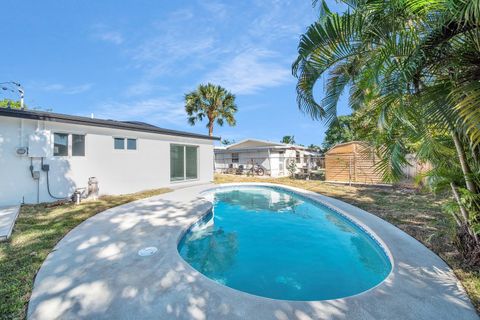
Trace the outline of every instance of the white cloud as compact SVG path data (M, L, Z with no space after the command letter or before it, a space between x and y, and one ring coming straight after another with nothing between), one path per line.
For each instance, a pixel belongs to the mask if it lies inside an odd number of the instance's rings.
M205 82L211 82L219 84L236 94L253 94L264 88L273 87L283 84L291 80L290 67L287 63L283 64L279 63L274 52L264 50L252 49L240 53L231 59L226 61L220 65L218 69L212 72L205 77Z
M124 96L130 98L138 96L145 96L150 95L153 93L157 95L162 94L168 93L171 88L167 86L157 84L148 80L141 80L134 84L130 85L124 90L125 92Z
M70 95L79 94L87 91L90 90L93 85L94 84L88 83L87 83L79 85L69 86L63 84L57 83L44 84L35 84L32 86L39 90L49 92L56 92L58 93Z
M159 36L151 38L144 42L138 47L132 50L132 58L137 64L137 66L144 70L147 77L152 78L166 75L169 72L181 73L190 72L200 66L207 57L215 52L214 48L215 38L206 30L188 34L185 30L172 28L165 32L160 32Z
M285 39L299 36L315 19L315 10L308 10L307 12L298 9L305 4L299 4L298 1L279 1L275 0L271 1L261 0L256 0L255 2L258 11L264 13L253 19L248 30L249 35L252 37L259 38L266 42L278 41L278 39Z
M106 32L101 32L97 34L96 35L97 38L106 42L108 42L118 45L122 44L124 41L123 35L120 33L116 31L104 31Z
M95 39L99 39L99 40L117 45L123 44L124 40L123 34L119 31L113 30L111 28L104 24L95 24L92 28L92 34Z
M159 125L172 124L179 126L187 124L186 117L184 109L183 102L170 97L159 97L155 98L128 102L113 102L100 106L94 114L100 118L122 120L137 120Z
M199 1L199 4L207 10L210 14L214 15L215 19L225 19L228 14L228 9L227 5L223 3L218 1L208 0L203 0Z
M150 93L153 85L166 81L170 84L172 79L180 79L187 75L189 83L183 85L191 86L208 81L219 83L238 94L253 94L265 88L278 86L293 80L290 74L291 63L294 58L294 47L289 57L281 56L278 52L284 52L283 45L286 41L291 42L292 37L297 37L313 19L303 10L297 10L299 6L296 1L255 0L248 4L241 2L236 3L213 0L202 0L170 13L161 20L152 23L153 32L136 47L130 49L128 53L135 68L143 72L139 82L145 82L149 84L133 85L125 91L130 95ZM236 14L241 11L242 15Z

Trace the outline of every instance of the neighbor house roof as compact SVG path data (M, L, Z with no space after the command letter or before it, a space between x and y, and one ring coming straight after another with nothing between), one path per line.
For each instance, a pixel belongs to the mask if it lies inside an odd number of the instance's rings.
M42 111L24 110L5 108L0 108L0 116L19 118L24 119L48 121L74 124L98 127L111 128L161 134L175 136L179 136L204 139L217 140L221 139L218 137L212 137L205 135L167 129L161 128L147 123L135 121L123 121L99 119L86 117L47 112Z
M246 139L236 143L227 146L222 150L237 150L250 149L248 150L257 149L291 149L289 148L298 149L307 149L307 147L290 144L286 144L282 143L263 140L255 139Z

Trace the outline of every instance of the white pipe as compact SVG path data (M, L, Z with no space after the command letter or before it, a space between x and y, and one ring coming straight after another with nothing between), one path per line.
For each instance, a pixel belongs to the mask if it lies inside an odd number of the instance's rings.
M24 136L24 123L23 119L20 119L20 136L19 147L23 147L24 139L23 140Z

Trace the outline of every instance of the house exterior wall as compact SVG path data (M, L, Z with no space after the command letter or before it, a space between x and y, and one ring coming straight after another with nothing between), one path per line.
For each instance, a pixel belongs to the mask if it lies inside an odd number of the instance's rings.
M16 155L16 148L28 146L29 136L39 129L44 131L50 139L44 163L50 165L50 188L52 195L60 197L69 196L76 188L87 187L88 177L96 177L99 182L100 194L121 194L181 184L205 183L213 180L213 140L184 137L72 124L5 117L0 117L0 176L2 180L0 187L0 206L21 203L35 203L37 199L37 182L32 178L29 168L31 162L35 170L41 171L38 187L40 202L54 201L47 193L46 173L41 170L41 159ZM170 182L170 144L198 145L198 179L176 182ZM85 156L53 156L53 132L85 135ZM133 138L137 139L137 150L114 150L113 137Z
M258 150L250 149L246 150L238 149L215 149L215 171L218 173L223 173L231 164L235 169L240 165L244 165L247 169L251 167L252 161L265 169L265 174L269 175L272 177L284 177L289 175L287 168L289 161L296 161L297 152L300 154L299 162L296 162L297 168L297 172L304 168L306 168L308 164L304 159L305 153L303 150L283 149L267 149L263 148ZM237 163L232 162L232 153L238 153L239 162Z
M257 150L259 151L251 150L226 150L216 149L215 152L215 166L216 172L221 173L231 165L235 168L238 168L239 165L243 165L247 169L251 168L252 162L259 165L266 170L266 174L270 172L270 167L269 154L267 149ZM237 152L238 156L238 162L232 162L232 154Z

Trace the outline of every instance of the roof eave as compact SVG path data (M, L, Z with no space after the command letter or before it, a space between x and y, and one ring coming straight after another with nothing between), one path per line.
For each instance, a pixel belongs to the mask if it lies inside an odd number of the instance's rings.
M0 108L0 116L19 118L24 119L45 121L66 123L90 126L136 131L160 134L174 136L179 136L211 140L220 140L220 137L210 136L179 131L153 127L149 128L144 126L112 120L94 119L84 117L67 115L54 113L17 110L5 108Z

